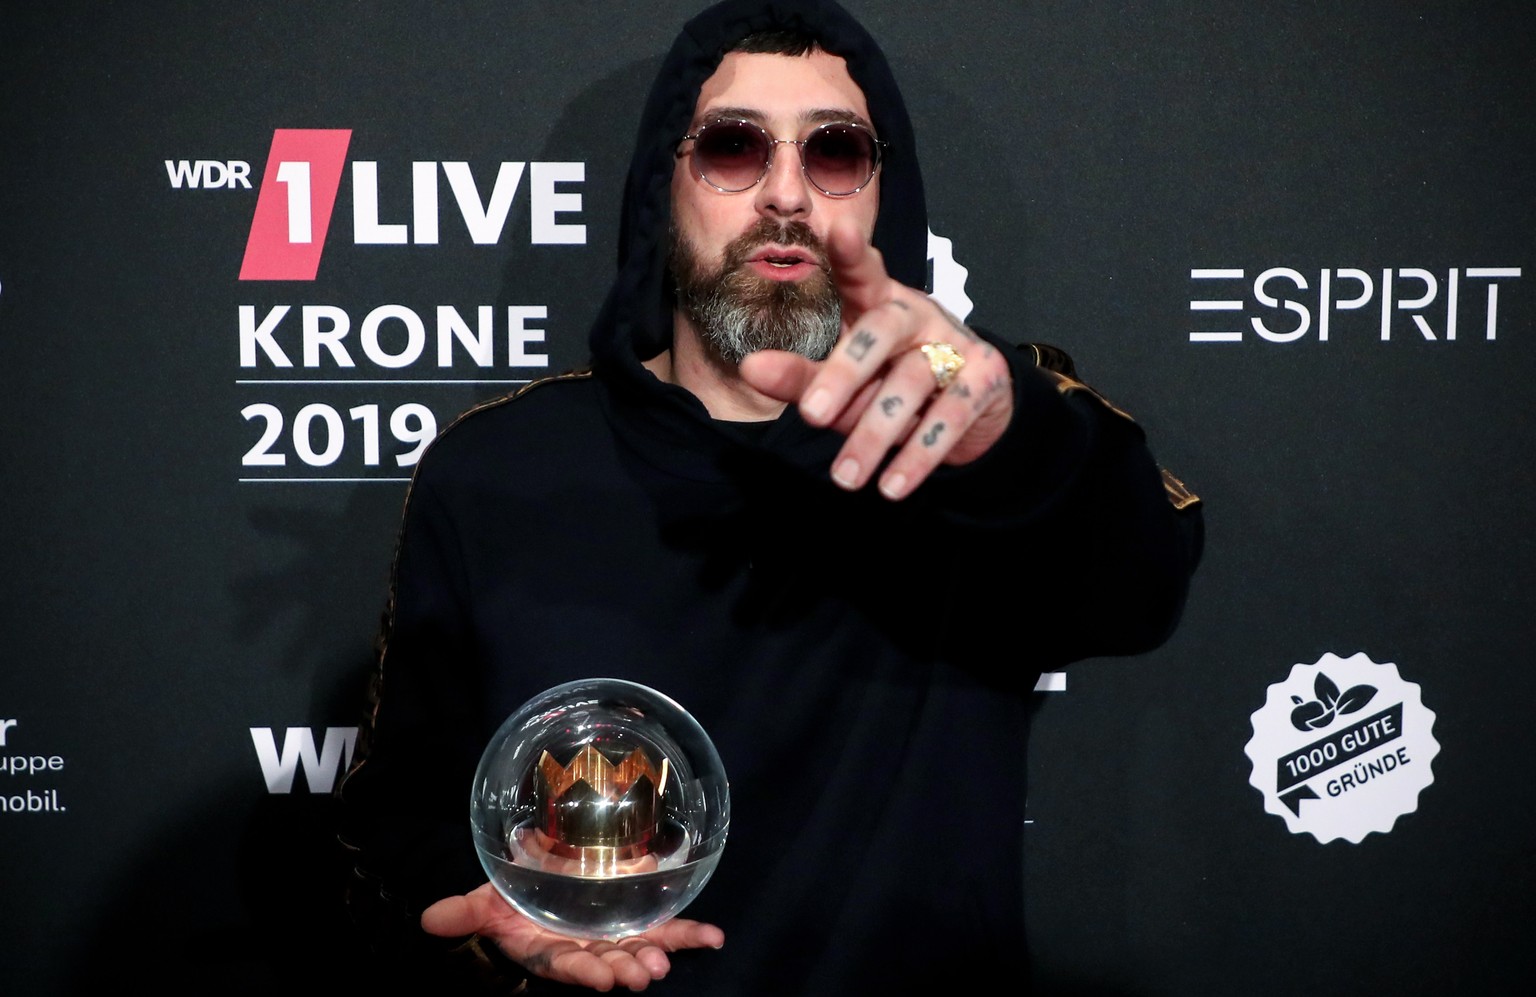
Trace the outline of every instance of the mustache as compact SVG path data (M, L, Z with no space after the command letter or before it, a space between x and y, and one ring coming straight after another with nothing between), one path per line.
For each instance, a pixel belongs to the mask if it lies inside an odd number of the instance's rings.
M824 271L831 273L825 246L807 223L796 220L780 222L765 217L758 220L751 228L728 244L723 255L724 272L729 272L741 268L759 248L765 245L797 246L811 251L817 265Z

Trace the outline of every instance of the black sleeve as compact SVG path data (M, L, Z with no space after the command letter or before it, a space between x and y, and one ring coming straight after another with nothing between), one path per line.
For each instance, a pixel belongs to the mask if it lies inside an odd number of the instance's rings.
M525 975L491 943L475 937L439 940L419 928L420 913L437 899L467 892L486 881L470 844L468 793L481 748L474 736L473 707L477 658L468 619L458 536L445 509L419 475L408 496L393 567L390 591L354 763L338 790L342 815L341 842L352 858L346 903L361 955L373 975L388 982L460 986L465 992L515 993Z
M973 538L985 563L968 566L975 575L998 579L978 587L984 611L1011 621L1008 632L1025 635L1049 668L1087 657L1141 653L1161 645L1176 628L1204 543L1202 502L1154 460L1143 430L1134 420L1076 377L1071 357L1050 346L1004 344L982 331L1007 356L1014 383L1014 413L1008 429L991 450L972 464L936 471L928 498L934 512L958 538Z

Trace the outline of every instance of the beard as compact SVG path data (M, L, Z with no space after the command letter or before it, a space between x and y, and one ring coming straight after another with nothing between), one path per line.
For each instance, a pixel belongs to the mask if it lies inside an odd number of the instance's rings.
M668 264L676 289L678 304L708 345L724 360L736 365L749 353L764 349L787 350L815 360L826 359L839 338L841 316L840 299L826 263L826 249L805 222L793 221L781 225L765 218L726 246L719 269L709 270L696 249L675 227L670 230ZM773 281L753 273L745 264L765 244L805 247L814 254L821 268L801 281Z

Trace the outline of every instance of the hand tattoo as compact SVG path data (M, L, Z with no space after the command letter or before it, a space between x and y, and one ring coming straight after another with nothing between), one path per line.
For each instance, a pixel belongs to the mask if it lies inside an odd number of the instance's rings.
M874 335L865 330L858 330L850 339L847 349L848 353L854 360L862 361L876 342Z
M999 375L991 378L987 381L980 395L973 404L973 411L980 412L991 400L994 396L1007 390L1010 384L1006 377Z
M976 344L983 347L983 356L990 357L995 351L991 344L978 336L945 308L938 306L940 312L959 335L971 344Z

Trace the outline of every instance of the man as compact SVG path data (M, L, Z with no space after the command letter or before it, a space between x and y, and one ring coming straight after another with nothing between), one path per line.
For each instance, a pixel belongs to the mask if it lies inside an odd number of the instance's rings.
M649 95L626 188L618 277L592 333L592 372L555 378L468 414L438 438L419 466L406 505L370 727L344 791L359 876L354 901L401 912L409 948L427 934L511 966L511 975L605 990L660 985L676 995L953 992L1025 975L1021 857L1029 694L1039 673L1088 656L1135 653L1158 645L1176 624L1199 552L1199 504L1159 472L1135 423L1076 381L1038 366L1050 348L1018 347L964 327L924 295L926 219L911 130L895 84L875 43L834 3L731 1L698 15L678 38ZM676 698L712 735L731 781L732 827L719 869L684 917L616 945L561 938L516 914L486 883L470 844L465 800L479 755L504 718L530 697L563 681L600 676L634 679Z

